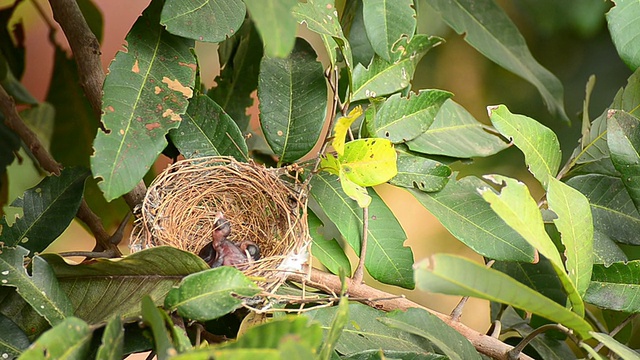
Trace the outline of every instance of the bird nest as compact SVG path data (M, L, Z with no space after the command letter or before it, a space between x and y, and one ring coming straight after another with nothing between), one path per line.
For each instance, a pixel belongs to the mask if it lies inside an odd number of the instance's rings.
M308 261L309 234L306 215L307 192L303 184L298 181L295 169L287 168L269 169L252 162L244 163L229 157L216 156L183 160L175 163L162 172L150 185L138 215L130 241L132 252L155 246L167 245L197 254L206 245L211 243L217 218L222 213L231 225L231 234L227 237L233 244L248 240L258 245L261 255L258 261L248 258L247 262L236 265L245 275L260 278L257 282L265 291L272 292L283 282L291 272L301 272L303 264Z

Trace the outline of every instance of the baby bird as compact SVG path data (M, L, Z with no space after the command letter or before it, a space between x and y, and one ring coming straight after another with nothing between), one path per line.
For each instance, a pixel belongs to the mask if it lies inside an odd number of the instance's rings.
M198 255L213 268L221 266L233 266L246 263L250 261L249 259L256 260L260 259L260 251L258 246L254 242L246 240L242 241L239 245L227 239L231 232L230 222L220 213L215 223L215 229L213 233L213 240L202 248Z

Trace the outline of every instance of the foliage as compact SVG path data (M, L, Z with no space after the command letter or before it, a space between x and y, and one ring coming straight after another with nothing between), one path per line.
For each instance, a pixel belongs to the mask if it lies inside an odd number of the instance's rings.
M131 353L153 350L160 359L257 358L382 359L479 359L480 352L506 359L506 342L518 337L526 354L546 360L600 356L602 346L623 359L639 358L635 337L617 333L626 326L639 326L634 318L640 311L640 79L638 42L640 2L617 0L605 18L619 56L634 72L601 116L591 119L588 112L592 83L587 88L581 137L566 143L551 126L501 105L487 106L491 127L477 120L445 90L416 88L412 83L423 57L446 40L421 30L421 6L429 5L454 32L465 33L465 41L493 62L534 85L554 122L567 124L563 84L535 59L509 15L492 0L339 0L214 0L210 1L152 0L126 36L126 47L115 56L104 81L100 125L78 84L84 77L56 43L55 68L47 103L39 103L19 81L24 68L24 48L12 6L0 11L0 85L24 110L19 114L41 140L18 135L4 100L0 119L0 185L6 188L7 165L26 154L47 171L37 153L42 148L52 153L65 168L59 175L51 174L8 204L0 221L0 357L5 358L81 358L118 359ZM239 270L227 267L211 269L197 255L167 247L153 247L119 259L96 259L72 265L56 254L41 254L89 203L107 222L123 205L109 201L128 195L144 178L162 153L193 158L209 155L225 155L278 167L297 166L310 186L308 218L313 255L329 272L341 276L342 288L318 285L314 303L288 304L272 299L269 316L249 311L261 289ZM504 324L498 347L489 352L451 320L420 307L384 312L375 298L347 298L344 275L354 277L349 292L359 289L363 268L377 282L403 288L491 300L493 322ZM416 262L401 224L373 186L386 183L409 192L460 241L487 260L487 267L460 256L442 253ZM504 175L499 165L483 172L483 177L468 174L468 160L493 156L509 147L522 153L529 174ZM217 43L222 70L210 89L200 79L201 64L194 49L196 42ZM89 0L79 2L91 29L101 38L102 18ZM246 115L256 93L259 104L259 126ZM300 293L295 284L286 284L278 294ZM363 260L353 269L347 247ZM296 23L310 30L306 36L296 38ZM579 144L570 154L560 149ZM539 334L552 327L556 333Z

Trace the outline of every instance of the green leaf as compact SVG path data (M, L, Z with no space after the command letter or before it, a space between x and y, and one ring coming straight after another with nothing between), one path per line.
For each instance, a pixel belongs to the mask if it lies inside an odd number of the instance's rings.
M123 358L123 349L125 332L119 314L110 319L105 328L102 338L102 342L97 352L96 360L119 360Z
M3 329L0 333L0 354L6 354L8 358L17 358L23 351L29 347L30 342L27 336L11 319L0 314L0 328Z
M554 132L550 129L530 118L522 115L513 114L503 105L488 108L491 121L497 130L504 136L511 140L525 155L525 161L529 170L542 184L546 189L548 182L548 177L552 177L557 174L562 157L558 140Z
M4 286L8 286L15 287L23 299L39 314L45 318L51 325L55 325L61 322L67 317L73 314L72 304L68 297L61 289L48 263L39 256L34 256L32 260L32 276L29 275L23 264L24 258L30 253L27 249L20 247L15 248L3 247L0 254L0 283Z
M261 290L239 270L231 267L220 267L187 276L181 281L179 285L168 293L165 302L165 307L172 310L177 309L179 315L195 320L204 321L218 318L240 307L243 301L236 296L250 297L258 294Z
M594 174L595 175L582 175L571 178L566 183L582 193L589 199L594 222L594 229L602 233L611 239L618 242L629 244L640 245L640 239L638 235L640 232L640 216L620 178Z
M352 48L354 65L359 63L366 66L370 63L375 53L367 36L364 23L363 6L363 0L359 0L347 3L346 8L342 16L343 23L349 19L351 22L347 36L348 42Z
M0 86L2 86L8 94L14 98L16 102L24 104L38 104L38 101L21 82L17 79L9 65L3 53L0 53Z
M593 246L594 250L594 264L602 264L608 267L613 263L620 261L627 261L628 259L626 255L616 243L606 235L600 231L594 230L594 242Z
M78 0L77 3L91 31L96 37L99 43L102 43L103 35L103 31L104 23L101 12L92 0Z
M320 234L320 229L323 225L321 220L309 209L307 215L309 231L312 238L312 243L311 252L328 270L334 274L339 274L341 267L346 274L351 274L351 265L348 258L340 245L335 239L327 240Z
M329 360L340 338L349 319L349 302L347 297L341 296L338 306L338 310L337 310L325 337L322 346L320 350L319 359Z
M428 339L451 359L453 360L482 359L468 339L463 336L437 317L423 309L417 308L411 308L406 311L396 310L387 314L386 317L377 319L390 327L405 331L419 336Z
M399 51L394 46L401 37L406 37L407 41L411 39L416 29L416 14L411 0L397 0L393 1L381 0L368 0L363 2L363 10L364 24L367 35L376 54L386 61L391 62L397 58Z
M379 57L375 56L370 65L366 68L360 64L356 65L353 72L353 86L351 90L351 101L361 100L391 94L399 91L409 86L417 65L423 56L432 48L442 43L443 39L434 36L416 35L412 39L402 52L400 58L394 62L388 62Z
M567 185L550 176L547 197L549 209L556 213L558 217L553 220L558 230L561 234L561 240L565 247L566 268L569 278L575 286L579 294L583 296L590 282L593 263L593 221L589 202L583 194Z
M126 193L135 187L167 144L165 136L169 130L178 127L188 105L188 99L192 97L196 70L196 62L191 49L194 45L194 41L169 34L159 23L160 2L152 2L135 24L125 39L128 45L126 51L118 52L111 64L104 85L102 121L108 132L98 131L94 143L95 152L91 160L91 166L94 177L103 179L99 184L108 202Z
M437 161L403 152L399 151L397 160L398 174L388 182L394 185L410 188L415 187L420 190L426 192L434 192L442 190L449 180L451 173L451 169L447 166Z
M535 201L531 196L526 185L516 180L498 175L487 175L486 178L497 184L504 184L500 194L496 194L492 189L484 188L479 190L484 199L490 203L492 209L510 226L552 263L557 274L577 314L584 315L584 304L573 283L567 274L564 265L557 248L546 232L540 211Z
M246 20L238 32L231 38L220 44L218 50L221 61L224 66L214 80L217 85L208 91L207 95L223 108L228 115L237 123L241 131L247 130L251 116L246 114L248 108L255 102L251 95L253 91L257 89L260 61L263 56L263 47L255 27L251 21ZM225 47L229 47L230 58L223 61L223 55Z
M343 33L339 17L334 0L307 0L306 3L299 2L292 12L297 21L301 23L306 23L308 29L319 34L320 34L328 54L331 54L330 59L333 66L337 61L337 54L334 47L339 47L341 51L348 69L353 69L352 51L348 42Z
M413 278L413 254L410 248L403 245L406 238L406 234L393 214L376 192L372 190L371 195L372 200L369 206L368 240L367 255L365 259L365 266L370 275L377 280L387 284L395 285L410 289L414 287ZM356 202L352 200L343 192L342 187L336 176L326 173L319 173L311 179L311 194L327 216L336 226L342 235L358 255L360 254L360 244L363 226L363 212Z
M274 349L221 349L205 347L205 348L192 351L182 354L174 356L170 359L175 360L208 360L212 359L221 360L253 360L257 359L264 360L281 360L282 356L281 351Z
M45 178L36 186L26 191L21 198L17 198L10 206L23 209L23 216L19 218L10 226L6 215L0 222L0 242L7 246L15 246L20 245L28 249L33 253L42 251L58 237L68 226L74 218L80 205L85 181L89 173L85 169L70 167L63 170L60 176L53 175Z
M73 58L67 58L67 53L61 47L55 46L54 65L46 98L47 102L55 107L55 118L50 151L55 160L67 166L80 166L90 168L90 157L93 153L92 143L98 128L99 121L80 85L80 79L76 62ZM84 198L89 206L100 218L106 228L115 227L122 219L122 214L130 209L123 200L107 202L97 184L97 180L90 178L85 183L85 189ZM77 2L82 9L81 3L86 3L91 7L95 6L88 0Z
M607 128L607 142L610 152L611 159L616 170L620 172L622 180L636 208L640 210L640 140L640 120L624 111L618 110L610 110L608 113Z
M29 360L36 359L84 359L88 355L90 348L90 342L92 334L88 325L83 321L74 317L69 317L42 335L31 345L29 349L22 354L19 359Z
M401 94L395 94L390 97L378 108L374 117L371 126L372 131L375 136L388 139L394 143L402 143L413 139L426 131L434 121L435 117L443 103L454 94L440 90L420 90L417 94L410 92L408 97L401 97Z
M261 62L258 86L258 97L260 101L260 118L262 130L269 145L280 158L280 163L289 163L299 159L310 151L319 139L326 114L327 102L327 90L322 65L316 61L316 54L312 47L303 39L298 38L294 49L288 58L282 59L265 57Z
M265 54L270 57L285 57L290 53L294 46L297 27L296 19L292 15L292 10L298 2L297 0L244 0L252 20L254 21L265 47Z
M199 0L195 1L183 0L166 0L159 21L171 33L182 37L200 41L211 42L215 43L220 42L234 34L240 27L245 17L246 10L244 2L240 0Z
M591 327L582 317L549 299L500 272L489 268L462 257L444 254L436 254L431 259L420 262L416 269L416 283L421 290L451 295L469 296L507 304L558 322L572 329L584 339L589 338Z
M393 178L397 173L397 169L396 160L397 156L392 144L389 140L377 138L367 138L363 139L356 139L345 144L344 154L338 157L341 167L348 179L361 186L373 186L381 184Z
M356 201L359 207L363 208L367 207L371 204L372 198L368 194L368 190L364 187L359 185L350 179L344 168L340 166L339 173L339 179L342 189L347 196L352 199Z
M628 262L619 262L612 264L608 267L601 265L594 265L593 272L590 285L585 294L585 301L602 308L633 313L640 312L640 261L637 260Z
M349 303L349 319L336 346L336 351L344 356L349 356L366 350L377 349L384 351L402 351L423 353L432 351L430 344L422 339L404 331L388 327L375 319L384 317L384 312L359 303ZM312 319L321 323L324 330L328 332L337 312L341 310L337 306L309 311L306 315Z
M20 116L24 122L36 135L39 139L43 147L47 150L49 150L53 129L53 125L55 117L55 109L49 104L44 102L20 111Z
M532 262L534 258L535 249L496 214L478 192L477 189L486 187L486 183L475 177L468 176L459 180L451 179L441 191L433 193L426 193L413 189L409 191L429 212L435 216L452 235L478 253L489 258L500 260Z
M217 155L232 156L241 162L248 158L248 151L246 142L240 130L236 124L215 101L205 95L198 95L190 100L189 106L179 128L170 130L169 135L175 146L185 158L190 158Z
M57 255L51 254L42 255L53 269L62 289L68 294L74 309L74 314L91 324L96 324L108 321L115 314L127 318L140 315L140 303L143 297L148 295L159 305L163 304L166 294L180 281L183 276L210 268L198 255L170 247L162 246L139 251L121 259L112 260L106 259L97 259L90 263L77 265L70 265ZM100 307L101 311L95 311L96 307Z
M258 325L248 329L246 333L238 338L237 341L221 344L218 348L227 349L255 349L259 348L266 349L276 349L284 342L292 338L296 339L298 343L304 345L305 347L314 349L320 346L322 342L322 329L318 324L310 322L308 318L304 316L289 316L276 319L263 324Z
M349 356L344 356L340 359L347 360L382 360L389 359L412 360L448 360L449 357L433 353L416 352L406 351L385 351L373 349L356 353Z
M611 37L620 57L632 70L636 70L640 65L640 46L638 46L637 38L640 34L637 27L640 26L640 3L632 0L615 0L613 6L606 16L608 26Z
M159 360L164 360L168 359L172 356L178 354L172 343L165 322L163 311L157 308L153 301L150 297L147 296L142 299L142 318L145 324L150 327L153 335L154 345L154 349Z
M616 340L611 336L606 334L593 331L589 333L597 340L602 343L606 346L614 353L620 356L621 360L639 360L640 356L637 352L622 344Z
M428 130L407 143L409 150L426 154L450 156L459 158L482 157L490 156L507 148L509 144L505 143L502 139L494 134L495 130L477 121L464 107L449 99L441 107Z
M562 84L553 74L543 67L534 59L529 50L524 39L517 28L505 13L493 0L435 0L428 3L441 14L445 22L459 34L466 34L464 38L467 42L485 56L499 65L530 82L537 88L547 106L548 110L555 116L567 121L569 121L564 109L564 98Z

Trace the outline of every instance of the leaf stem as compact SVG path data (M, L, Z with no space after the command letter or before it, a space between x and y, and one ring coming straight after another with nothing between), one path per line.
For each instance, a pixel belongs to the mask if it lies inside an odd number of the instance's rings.
M364 266L366 257L367 250L368 234L368 226L369 210L368 206L363 208L363 230L362 239L360 247L360 255L357 267L353 275L353 279L354 283L359 284L363 283L364 270Z
M569 329L559 324L547 324L539 327L530 333L525 337L512 349L508 353L508 359L513 360L518 359L524 348L537 336L547 331L552 330L557 330L563 332L577 344L580 342L573 334Z
M612 330L609 334L612 338L613 337L618 334L621 330L633 320L639 313L635 313L630 315L626 318ZM594 347L594 351L598 352L604 347L604 343L600 343Z

